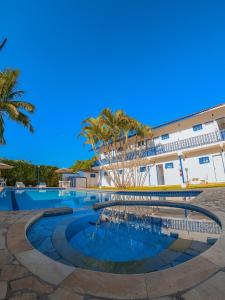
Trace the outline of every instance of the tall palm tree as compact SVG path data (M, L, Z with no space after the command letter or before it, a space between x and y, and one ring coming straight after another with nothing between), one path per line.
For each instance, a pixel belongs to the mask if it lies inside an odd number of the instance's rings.
M5 128L5 124L4 120L6 116L9 119L19 123L28 128L29 131L32 132L34 131L29 118L24 112L33 113L35 109L34 105L30 103L23 100L23 95L24 97L25 92L21 90L17 90L17 82L20 74L18 70L6 69L0 73L0 143L5 144L4 134Z
M84 120L82 130L80 135L86 139L85 143L91 145L100 163L101 169L107 171L108 167L113 164L113 168L107 173L112 174L111 178L116 186L124 187L131 184L131 181L135 174L131 174L135 168L134 167L127 171L127 165L128 155L130 151L134 151L132 146L129 142L129 136L132 132L136 139L144 140L153 136L150 128L129 116L123 110L118 110L114 112L107 108L105 108L96 119L92 117ZM143 148L140 152L140 149L136 147L135 153L135 157L142 158ZM105 165L102 159L103 153L108 165ZM117 170L122 170L122 175L121 177Z

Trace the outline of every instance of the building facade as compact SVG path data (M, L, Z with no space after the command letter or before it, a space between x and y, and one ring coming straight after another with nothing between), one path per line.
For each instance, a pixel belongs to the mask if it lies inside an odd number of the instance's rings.
M70 187L82 188L86 188L95 187L99 185L99 175L98 171L92 170L90 171L80 171L76 173L71 172L67 172L62 174L62 181L69 181L70 183Z
M225 146L225 104L222 104L202 111L161 125L153 128L153 139L145 141L138 141L137 147L143 149L136 165L136 173L143 173L143 179L141 185L146 186L173 185L200 184L204 184L220 182L225 182L225 158L224 154ZM110 171L110 166L109 164L107 173L99 166L100 176L100 186L113 186L113 182L108 174ZM128 163L137 158L130 152L126 159ZM104 159L104 153L101 158Z

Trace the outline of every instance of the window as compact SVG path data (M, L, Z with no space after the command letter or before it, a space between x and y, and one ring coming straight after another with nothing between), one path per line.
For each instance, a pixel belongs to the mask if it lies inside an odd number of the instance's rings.
M96 176L96 174L92 173L90 175L91 178L95 178Z
M170 163L165 163L165 169L169 169L174 168L174 164L172 162Z
M161 138L162 140L169 139L169 134L165 134L161 136Z
M138 147L142 146L143 144L144 146L144 141L139 141L138 143Z
M141 166L139 170L141 172L146 172L146 167L145 166Z
M193 128L193 131L197 131L202 130L203 126L202 128L202 124L199 124L195 125L191 128Z
M118 170L118 172L121 176L123 174L123 170Z
M199 164L205 164L210 162L209 157L207 156L205 157L200 157L199 160Z

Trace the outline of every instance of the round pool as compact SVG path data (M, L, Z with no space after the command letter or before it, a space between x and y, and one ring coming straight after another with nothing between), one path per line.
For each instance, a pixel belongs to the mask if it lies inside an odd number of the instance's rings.
M126 274L151 272L172 267L191 259L205 251L216 242L219 237L221 229L218 218L209 212L189 204L182 205L171 203L168 205L158 202L157 205L145 205L145 203L134 203L137 205L117 205L102 208L96 211L90 210L89 212L80 215L76 213L69 216L57 217L49 217L46 223L51 229L48 237L51 241L51 246L46 254L54 259L70 265L91 270L114 273ZM35 228L42 219L30 228L28 235L31 241L35 234ZM44 253L46 243L46 239L40 250ZM54 226L49 226L54 222Z

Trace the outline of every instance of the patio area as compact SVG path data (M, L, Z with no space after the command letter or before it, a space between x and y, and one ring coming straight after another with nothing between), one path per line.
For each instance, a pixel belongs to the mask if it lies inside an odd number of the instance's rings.
M0 212L0 299L114 299L214 299L224 299L225 289L225 233L223 229L219 240L210 249L191 260L172 268L160 271L150 273L134 275L125 275L105 273L86 270L65 265L55 261L44 255L31 246L26 237L26 230L28 226L42 215L59 214L71 213L71 209L67 208L61 208L59 209L53 209L34 211ZM225 188L206 189L192 201L192 204L200 206L209 210L218 216L224 228L225 224Z

